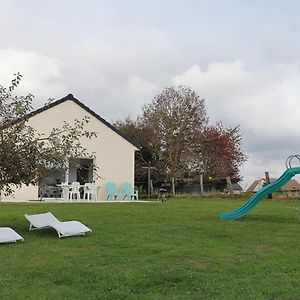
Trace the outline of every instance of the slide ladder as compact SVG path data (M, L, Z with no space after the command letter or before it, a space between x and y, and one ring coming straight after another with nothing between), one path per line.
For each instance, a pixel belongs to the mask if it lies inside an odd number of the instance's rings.
M288 168L277 180L265 186L257 192L246 202L239 208L233 211L221 213L219 217L222 220L233 220L238 219L242 217L248 213L265 197L269 194L276 191L288 182L291 178L297 174L300 174L300 167L291 167L291 160L295 157L300 160L300 156L295 155L289 157L286 164Z

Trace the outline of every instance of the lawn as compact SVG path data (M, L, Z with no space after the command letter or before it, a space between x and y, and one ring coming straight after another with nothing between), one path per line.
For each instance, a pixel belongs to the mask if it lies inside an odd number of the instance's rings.
M103 204L0 204L0 226L11 226L26 239L23 243L0 245L1 267L0 280L1 284L0 299L244 299L300 299L300 212L296 214L292 207L294 201L263 201L249 215L238 221L222 222L218 220L218 214L223 211L234 209L244 202L240 200L217 200L182 199L168 201L167 203ZM51 211L60 219L65 221L75 219L80 221L92 228L93 232L84 237L77 237L58 239L55 231L49 230L27 232L28 224L23 215Z

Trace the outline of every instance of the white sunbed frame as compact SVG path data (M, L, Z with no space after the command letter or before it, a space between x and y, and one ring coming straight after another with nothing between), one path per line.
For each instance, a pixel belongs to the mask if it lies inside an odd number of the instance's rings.
M24 238L18 234L18 233L11 228L9 227L0 227L0 243L9 243L16 242L19 240L24 241Z
M30 222L29 231L33 230L49 228L54 228L57 232L59 238L72 236L85 235L86 232L92 232L92 230L80 222L78 221L72 221L62 222L57 219L51 212L47 212L49 213L46 213L30 215L25 214L25 218Z

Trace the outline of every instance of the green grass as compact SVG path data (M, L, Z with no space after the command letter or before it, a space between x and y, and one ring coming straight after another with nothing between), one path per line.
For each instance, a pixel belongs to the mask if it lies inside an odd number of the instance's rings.
M220 212L236 208L244 202L237 200L217 200L181 199L169 201L166 203L110 204L0 204L0 226L11 226L26 239L23 243L0 245L0 299L244 299L300 299L300 222L299 217L292 208L294 201L263 201L249 215L238 221L222 222L217 219ZM58 239L55 230L47 230L28 232L28 224L23 215L37 213L51 211L61 220L79 220L91 228L93 232L84 237Z

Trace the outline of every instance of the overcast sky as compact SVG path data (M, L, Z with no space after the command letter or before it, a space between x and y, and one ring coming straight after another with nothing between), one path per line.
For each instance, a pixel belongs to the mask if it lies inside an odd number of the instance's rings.
M36 107L41 106L47 98L59 99L70 93L107 120L112 121L139 114L143 105L149 101L166 86L185 84L196 90L200 96L206 99L207 110L212 123L221 120L227 126L240 125L243 136L243 150L248 156L248 161L242 169L243 185L249 185L252 180L264 176L264 171L269 171L271 177L277 177L282 173L287 156L300 153L300 50L300 1L212 0L208 1L176 0L145 1L141 0L88 0L84 1L70 0L0 0L0 84L5 85L11 80L13 72L21 72L24 78L19 89L20 93L34 93Z

